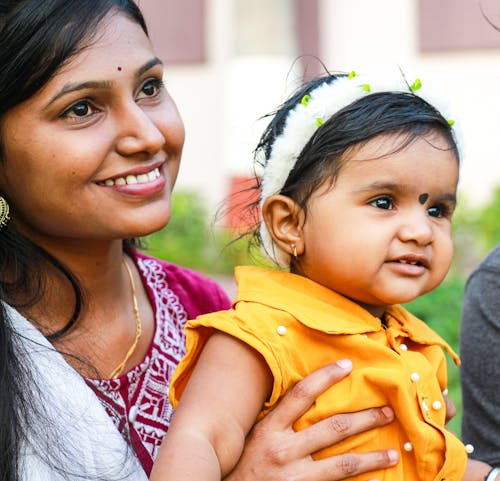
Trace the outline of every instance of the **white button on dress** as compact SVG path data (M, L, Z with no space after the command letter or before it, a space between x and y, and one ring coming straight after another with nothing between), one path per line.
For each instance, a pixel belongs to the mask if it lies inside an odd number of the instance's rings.
M404 450L408 452L412 451L413 450L413 446L411 442L405 442L403 446Z
M277 330L278 334L282 336L286 334L286 330L287 330L285 326L281 325L277 327Z
M432 402L432 408L437 411L438 409L439 411L442 407L442 403L438 400L436 400Z
M415 382L419 381L420 377L418 373L417 372L413 372L412 374L411 372L410 379L414 382Z

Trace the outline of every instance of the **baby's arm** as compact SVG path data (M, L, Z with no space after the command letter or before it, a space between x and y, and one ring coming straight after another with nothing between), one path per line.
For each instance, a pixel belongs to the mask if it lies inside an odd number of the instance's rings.
M220 480L231 471L238 461L244 445L245 437L252 427L272 387L272 376L264 360L255 350L236 339L220 332L216 331L207 342L197 362L174 415L168 432L162 444L150 478L151 481Z

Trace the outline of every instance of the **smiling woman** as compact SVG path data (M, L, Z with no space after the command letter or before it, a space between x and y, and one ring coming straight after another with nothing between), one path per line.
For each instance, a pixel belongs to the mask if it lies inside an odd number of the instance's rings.
M139 252L137 238L159 230L169 222L173 190L179 168L184 139L184 127L178 111L163 82L164 69L151 44L141 12L132 0L0 0L0 114L1 128L0 185L0 477L1 481L146 480L170 424L173 411L167 395L172 373L185 351L184 325L188 318L229 307L230 301L220 286L198 273ZM281 478L294 466L298 475L325 480L390 466L397 458L387 450L335 456L320 464L311 462L311 449L336 443L355 433L391 422L392 410L376 408L339 416L349 421L349 428L340 432L331 429L335 416L305 432L295 433L290 426L317 395L351 372L344 362L326 366L304 380L272 416L255 425L256 436L249 438L239 465L227 479L268 481ZM266 456L277 444L290 446L279 460ZM311 435L318 437L314 448L309 441Z
M70 60L37 94L11 109L3 118L5 164L2 173L2 190L13 205L15 227L18 231L36 240L39 245L63 260L64 253L56 247L62 237L69 237L80 243L90 240L143 236L164 226L168 221L170 213L170 193L177 175L184 137L183 126L174 104L162 84L163 69L140 25L122 15L104 18L98 41L84 51L84 61L78 57ZM134 49L126 48L132 41ZM122 68L121 72L115 67L118 63Z

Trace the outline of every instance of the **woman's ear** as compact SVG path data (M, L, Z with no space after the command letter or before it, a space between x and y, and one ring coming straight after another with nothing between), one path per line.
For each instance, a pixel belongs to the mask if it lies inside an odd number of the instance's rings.
M304 249L303 232L303 227L305 220L305 213L302 207L295 201L289 197L282 195L272 195L265 200L262 209L262 216L268 230L274 242L282 251L286 252L295 257L303 253Z

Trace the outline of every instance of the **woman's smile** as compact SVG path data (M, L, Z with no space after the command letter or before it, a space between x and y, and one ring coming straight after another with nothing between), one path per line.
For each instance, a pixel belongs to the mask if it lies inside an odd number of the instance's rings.
M167 184L166 179L162 171L157 166L147 172L138 174L128 174L120 175L114 178L109 178L102 182L98 182L97 185L107 188L124 195L147 198L162 192L165 188Z

